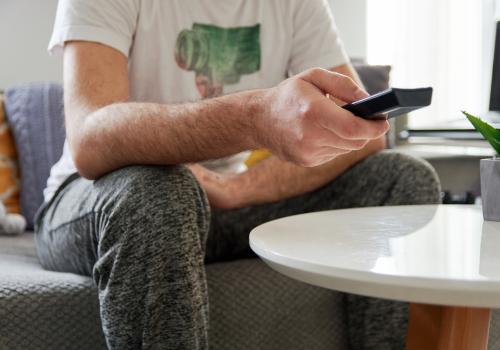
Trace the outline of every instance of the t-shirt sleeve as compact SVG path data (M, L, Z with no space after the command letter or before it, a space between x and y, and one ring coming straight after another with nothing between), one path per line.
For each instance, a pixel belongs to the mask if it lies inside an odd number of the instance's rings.
M59 0L55 22L53 31L48 48L50 53L54 53L61 50L64 46L64 42L75 40L95 42L109 46L121 52L128 57L133 40L139 13L139 0Z
M338 33L338 32L330 7L326 0L300 0L296 2L294 14L293 34L291 54L289 65L289 74L294 75L313 67L330 68L350 62Z

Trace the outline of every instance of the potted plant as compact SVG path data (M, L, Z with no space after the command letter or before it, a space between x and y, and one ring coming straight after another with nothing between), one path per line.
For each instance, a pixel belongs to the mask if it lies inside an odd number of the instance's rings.
M492 158L488 159L481 159L480 164L481 190L483 212L484 219L490 221L500 221L500 144L500 129L497 129L478 118L466 112L463 112L474 127L478 131L482 134L484 138L488 141L495 151L496 155Z

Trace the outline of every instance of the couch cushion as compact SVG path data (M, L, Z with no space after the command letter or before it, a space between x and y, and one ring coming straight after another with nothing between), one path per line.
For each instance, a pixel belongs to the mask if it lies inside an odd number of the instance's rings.
M346 324L342 293L312 286L293 280L278 273L266 266L261 260L251 259L208 265L207 270L210 304L211 327L210 332L211 348L225 350L249 350L266 349L281 350L304 349L347 349Z
M352 62L354 67L365 87L368 93L371 95L387 89L389 88L390 78L391 66L383 65L369 65L365 63L360 60L353 60Z
M44 271L38 264L36 258L31 257L0 254L0 349L22 350L41 349L105 349L98 311L98 301L91 279L76 275Z
M34 237L32 232L25 232L24 234L17 236L0 236L0 255L14 255L18 257L23 257L36 258L37 256L35 246Z
M48 83L35 83L8 88L5 93L7 117L13 132L18 153L21 176L21 213L27 218L28 228L33 228L33 221L36 211L43 201L43 192L52 166L61 157L65 135L63 105L63 93L61 85Z
M207 265L207 273L210 301L211 323L210 333L211 349L224 350L252 350L263 349L286 350L313 348L318 350L327 349L346 349L345 328L341 294L306 285L280 275L256 259ZM19 350L49 349L53 350L90 349L106 349L100 327L97 292L90 278L69 274L44 271L33 256L0 254L0 349Z

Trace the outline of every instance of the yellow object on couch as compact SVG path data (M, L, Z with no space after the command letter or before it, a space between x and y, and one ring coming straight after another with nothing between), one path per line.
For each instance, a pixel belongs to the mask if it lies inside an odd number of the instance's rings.
M0 199L6 207L8 213L20 213L20 181L18 169L17 154L15 141L6 117L4 105L4 99L2 95L0 95Z
M245 165L249 168L253 166L263 160L272 156L271 152L265 149L256 149L258 150L253 150L249 156L245 161Z

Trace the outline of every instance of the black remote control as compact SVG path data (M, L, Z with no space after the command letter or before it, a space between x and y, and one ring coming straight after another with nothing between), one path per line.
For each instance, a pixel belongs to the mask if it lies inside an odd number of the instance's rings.
M342 107L355 115L365 119L378 119L387 118L382 114L386 114L388 119L393 118L430 105L432 101L433 88L429 87L428 88L410 89L406 89L392 88L358 101L353 102Z

